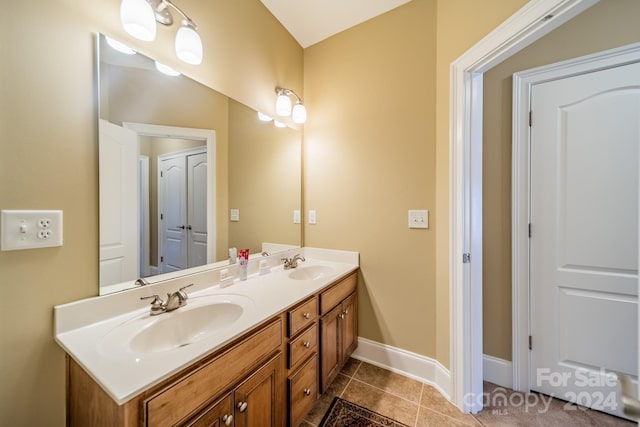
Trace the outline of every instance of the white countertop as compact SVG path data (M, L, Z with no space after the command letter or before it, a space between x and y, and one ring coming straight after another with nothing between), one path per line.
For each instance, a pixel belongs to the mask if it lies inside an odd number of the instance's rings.
M245 281L234 280L231 286L220 288L219 283L220 268L227 268L230 274L237 276L237 265L220 267L165 282L108 295L92 298L54 307L54 333L56 341L118 404L122 404L144 391L208 355L249 331L259 324L283 311L358 268L358 254L354 252L337 251L311 248L302 248L264 258L273 267L270 274L258 275L258 259L249 264L249 278ZM186 346L158 352L134 352L125 341L113 339L114 331L121 331L125 328L143 328L205 303L212 297L234 299L241 302L244 310L243 315L229 326L214 334L210 334ZM164 295L190 283L195 284L186 290L189 296L187 306L174 311L156 316L149 316L149 300L141 302L140 297L155 294ZM278 261L282 256L291 257L296 253L302 253L308 260L299 266L321 265L331 267L331 274L314 280L295 280L288 277L293 270L284 270Z

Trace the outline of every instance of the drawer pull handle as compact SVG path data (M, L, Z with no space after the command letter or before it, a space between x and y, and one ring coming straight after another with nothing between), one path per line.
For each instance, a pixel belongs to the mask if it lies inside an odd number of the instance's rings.
M247 402L239 402L237 406L240 412L244 412L246 410L248 405Z
M304 311L303 316L305 319L309 319L310 318L310 314L309 312L305 312Z
M233 420L233 416L231 415L225 415L222 418L222 422L223 420L224 424L228 426L232 424Z
M310 396L311 392L311 391L309 388L305 388L303 391L304 395L306 396Z
M304 341L303 344L304 347L308 349L309 347L310 349L310 342L308 341Z

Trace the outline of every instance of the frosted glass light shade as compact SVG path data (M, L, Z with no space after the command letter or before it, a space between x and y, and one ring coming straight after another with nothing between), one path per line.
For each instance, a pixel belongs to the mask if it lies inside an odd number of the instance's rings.
M274 121L274 125L279 128L285 128L286 126L286 124L282 122L275 120Z
M177 32L175 43L176 53L179 59L189 64L197 65L202 63L203 55L203 46L200 37L195 29L186 22Z
M154 12L151 5L145 0L122 0L120 11L121 22L126 32L139 40L148 41L154 41L156 34L156 24Z
M288 116L291 114L292 108L291 100L288 96L283 93L277 96L276 105L276 111L277 115L282 116Z
M292 114L292 118L295 123L302 124L306 122L307 116L306 108L305 107L302 103L298 102L293 108Z

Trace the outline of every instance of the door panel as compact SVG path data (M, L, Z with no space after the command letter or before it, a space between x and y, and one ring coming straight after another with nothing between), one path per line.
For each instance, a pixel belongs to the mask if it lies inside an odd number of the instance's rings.
M162 264L164 273L181 270L187 268L186 231L186 161L184 156L162 160L162 171L163 189L161 213L163 217L160 222L163 229L164 239L162 243L162 255L164 259Z
M530 240L531 332L533 343L531 354L531 389L622 416L617 387L604 370L614 370L637 375L638 217L638 157L640 142L640 64L632 64L534 85L532 89L531 164L531 213L532 236Z
M193 267L206 264L207 262L207 153L194 154L187 157L187 169L188 175L187 182L188 222L189 226L188 235L188 261L189 267Z

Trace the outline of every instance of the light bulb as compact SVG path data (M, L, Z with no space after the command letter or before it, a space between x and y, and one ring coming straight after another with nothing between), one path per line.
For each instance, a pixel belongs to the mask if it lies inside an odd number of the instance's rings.
M290 116L292 109L291 101L288 95L282 92L278 96L276 102L276 111L277 115L282 116Z
M123 43L109 37L105 36L108 45L115 50L121 53L129 55L134 55L136 54L135 50L132 49Z
M145 0L122 0L120 11L121 22L126 32L139 40L148 41L154 41L156 34L156 24L154 12L152 6Z
M170 67L157 61L155 61L155 66L158 71L169 76L179 76L182 74Z
M304 106L299 100L293 108L292 114L292 118L295 123L301 124L305 123L307 118L307 114L305 106Z
M203 58L203 46L200 37L192 24L186 21L185 20L177 33L175 43L176 53L179 59L189 64L197 65L201 63Z

